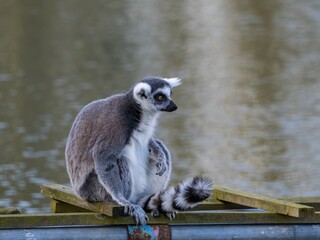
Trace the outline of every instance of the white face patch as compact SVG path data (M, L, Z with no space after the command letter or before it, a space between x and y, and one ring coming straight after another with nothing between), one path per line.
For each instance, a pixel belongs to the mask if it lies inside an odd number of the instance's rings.
M180 78L163 78L163 80L167 82L168 84L169 82L170 87L173 88L177 86L181 85L181 83L182 83Z

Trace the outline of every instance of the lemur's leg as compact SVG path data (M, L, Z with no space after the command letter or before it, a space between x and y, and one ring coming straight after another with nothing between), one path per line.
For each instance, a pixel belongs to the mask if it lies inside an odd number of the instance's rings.
M154 141L149 144L150 156L149 154L150 162L150 169L156 169L156 164L159 156L165 156L165 161L162 161L167 169L161 177L155 174L156 170L154 170L154 174L151 173L150 185L154 190L147 194L139 201L139 205L144 207L145 210L150 211L154 217L159 216L160 212L166 215L168 218L173 219L178 211L183 211L194 207L209 197L212 191L212 182L210 178L199 176L190 178L175 186L167 187L171 172L171 157L169 151L161 141L154 139Z
M212 181L210 178L202 176L198 176L186 179L181 183L175 186L167 187L171 173L171 156L169 151L163 143L155 138L155 141L162 150L166 157L166 165L168 169L168 173L163 174L167 177L163 183L161 191L157 193L150 197L149 203L149 207L153 216L158 216L160 212L164 213L168 218L173 219L178 211L184 211L194 207L203 201L211 196L212 190Z
M134 217L137 223L138 224L145 225L149 219L142 207L138 205L132 203L128 201L129 196L131 192L131 181L129 169L127 163L124 159L119 159L116 155L111 155L106 151L97 151L94 155L94 162L96 171L99 181L104 187L111 196L114 201L121 205L125 207L125 214L129 214L129 215Z
M149 165L150 177L149 186L150 184L149 190L143 198L142 197L138 204L148 211L151 211L152 216L159 216L160 205L159 196L161 192L165 190L167 186L170 179L171 171L171 157L169 151L161 141L157 139L152 139L149 144Z

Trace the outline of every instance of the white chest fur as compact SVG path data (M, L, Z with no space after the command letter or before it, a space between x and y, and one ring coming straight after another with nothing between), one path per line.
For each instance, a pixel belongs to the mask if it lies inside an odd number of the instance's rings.
M141 122L136 130L133 131L131 138L128 145L124 148L123 154L128 160L129 169L131 177L132 186L131 193L129 200L133 203L137 202L139 197L145 190L147 186L148 182L148 177L147 164L149 152L148 147L149 142L153 135L156 126L157 120L157 115L153 115L149 116L143 116Z

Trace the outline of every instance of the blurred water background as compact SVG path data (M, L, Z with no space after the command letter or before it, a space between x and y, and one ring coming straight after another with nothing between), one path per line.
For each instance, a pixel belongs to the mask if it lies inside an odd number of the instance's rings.
M176 112L162 115L157 134L171 149L173 156L173 169L172 184L181 181L190 175L203 174L212 177L215 184L222 185L272 196L319 196L320 182L320 26L320 2L316 0L275 0L271 1L243 0L192 0L174 1L140 0L136 1L68 0L0 0L0 207L19 207L24 213L49 212L49 201L40 194L39 185L51 183L70 184L65 167L64 151L67 134L77 113L88 102L127 90L137 80L145 76L181 77L184 84L174 90L174 98L179 107Z

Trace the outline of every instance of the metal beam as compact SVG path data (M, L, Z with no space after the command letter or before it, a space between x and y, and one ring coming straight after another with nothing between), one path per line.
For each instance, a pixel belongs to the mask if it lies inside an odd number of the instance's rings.
M189 225L187 226L170 226L171 230L171 239L176 240L182 240L187 239L191 240L196 239L209 240L221 240L232 239L245 240L250 239L254 240L257 239L301 240L315 240L320 238L320 225L246 225L241 226L237 225ZM123 226L116 226L90 227L65 227L43 228L31 228L9 229L0 229L0 239L12 240L19 239L74 239L78 240L95 239L124 240L128 239L128 234L127 227Z

